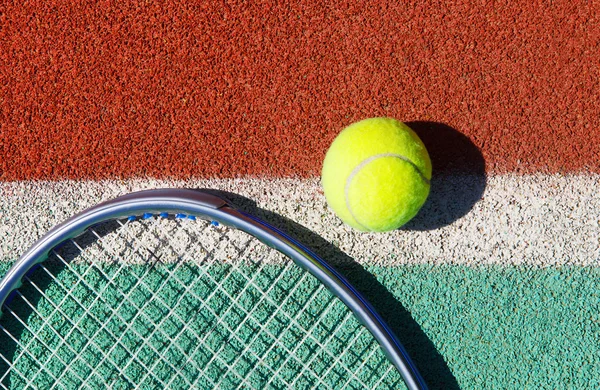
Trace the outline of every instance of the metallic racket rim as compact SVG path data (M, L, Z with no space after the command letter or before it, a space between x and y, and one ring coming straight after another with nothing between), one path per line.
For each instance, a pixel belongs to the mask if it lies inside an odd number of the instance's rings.
M159 215L163 213L174 214L182 214L216 222L245 232L255 237L265 244L279 251L290 258L299 266L314 276L348 307L377 340L386 356L398 370L409 389L427 389L426 384L406 351L392 331L366 299L339 273L325 261L284 232L253 216L239 210L221 198L205 191L189 189L156 189L131 193L97 205L78 214L52 229L32 246L9 270L0 283L0 307L3 308L4 304L11 293L22 285L22 280L35 265L44 261L52 250L65 241L78 236L94 225L110 220L122 219L147 214Z

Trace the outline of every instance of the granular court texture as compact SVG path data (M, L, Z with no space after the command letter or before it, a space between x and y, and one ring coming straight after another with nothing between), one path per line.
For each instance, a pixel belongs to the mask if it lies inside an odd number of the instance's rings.
M598 53L600 38L600 6L595 1L578 4L569 1L521 3L512 2L439 4L432 1L322 4L313 0L284 5L280 2L127 2L41 2L5 2L0 8L0 173L2 180L128 177L141 175L186 177L190 175L235 177L240 175L311 176L318 174L324 152L342 126L369 116L391 116L406 121L429 121L445 123L470 138L482 152L488 172L554 172L599 170L600 117Z
M3 1L0 5L0 276L41 235L73 214L99 202L135 190L163 187L209 188L224 191L238 205L286 231L337 266L375 306L406 347L432 389L477 389L600 388L600 297L600 197L600 61L600 1L462 2L411 1L340 2L330 5L312 0L287 5L273 1L227 1L197 2L169 0L165 2L56 1L34 2ZM324 154L338 132L353 122L375 116L389 116L407 122L423 140L434 163L430 197L418 215L402 229L383 234L362 234L344 225L327 207L319 179Z

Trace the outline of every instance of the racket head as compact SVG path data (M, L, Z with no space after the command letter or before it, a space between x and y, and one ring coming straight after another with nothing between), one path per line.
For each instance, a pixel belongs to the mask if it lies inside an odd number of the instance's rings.
M176 387L185 387L190 385L262 388L269 385L275 388L287 388L291 385L300 388L311 387L315 384L333 388L338 381L348 386L357 388L374 385L390 388L397 386L397 380L401 376L409 388L425 388L425 384L400 343L369 303L331 266L283 232L252 216L235 209L221 198L202 191L178 189L144 191L127 195L96 206L77 215L50 231L23 255L0 282L0 302L7 318L7 310L15 317L7 299L10 294L24 297L19 290L24 281L30 290L33 272L40 272L52 279L64 274L64 268L79 267L70 283L90 290L90 297L98 292L88 286L91 280L113 280L112 272L116 272L115 280L129 280L143 290L153 291L146 284L170 280L172 272L184 270L184 274L197 274L188 281L182 282L188 276L176 276L177 286L184 292L162 291L168 295L191 297L193 302L178 303L177 308L196 307L196 313L175 315L186 332L180 331L177 337L199 338L207 341L206 335L221 335L219 346L208 346L199 352L197 348L191 356L189 351L161 349L159 342L172 343L172 337L162 328L169 313L163 313L164 318L146 318L146 314L135 316L151 328L160 330L151 332L157 339L143 346L151 351L146 353L152 363L144 363L141 358L137 358L135 346L126 346L117 328L111 330L106 338L113 341L113 347L102 345L84 336L86 348L101 351L108 348L110 354L100 352L100 360L103 364L114 350L129 358L126 368L143 372L140 378L130 373L119 372L120 368L116 367L118 375L105 377L96 370L94 357L87 361L77 358L77 348L68 348L71 339L56 335L57 331L47 324L51 336L58 337L61 344L79 365L80 373L68 378L74 383L97 380L99 385L124 384L142 379L148 384ZM104 241L105 236L128 229L130 250L140 251L136 244L136 226L158 244L174 240L170 232L183 232L183 241L192 240L197 234L210 236L200 246L191 248L185 244L171 255L172 259L164 253L157 255L162 245L155 245L148 252L154 259L148 267L148 259L141 258L125 266L117 264L117 271L110 270L111 260L116 260L125 249L112 248L111 258L102 262L94 262L94 270L91 274L87 263L73 260L91 244ZM219 324L224 323L221 312L216 312L219 301L242 301L247 303L234 302L237 310L228 310L227 315L239 310L242 314L255 313L257 303L270 301L263 318L270 325L280 322L287 325L283 333L275 329L265 330L261 325L260 317L242 320L234 325L226 325L224 331L217 326L207 327L211 319ZM268 295L277 292L279 282L291 289L283 295L282 302L305 302L307 298L316 309L312 316L317 318L316 322L305 325L297 323L298 311L290 315L279 308L277 300ZM57 373L35 374L35 379L46 380L53 384L67 380L66 373L73 363L53 352L42 361L29 356L27 351L19 351L18 357L26 357L42 370L53 360ZM328 340L336 340L338 350L332 350L317 359L293 356L297 353L310 354L310 345L317 347L324 342L310 334L318 330ZM347 311L343 321L356 320L356 326L343 322L348 329L367 329L366 333L353 334L343 338L334 316L327 319L319 310ZM125 328L131 319L110 306L111 299L102 298L106 301L95 308L101 311L93 317L114 316ZM343 361L350 359L347 344L352 336L353 343L368 345L375 359L362 361L364 356L356 355L353 363ZM248 241L257 253L264 250L266 254L275 252L283 254L282 258L256 262L240 255L247 250ZM237 267L236 272L241 271L241 285L237 287L234 276L224 279L233 290L225 290L218 284L222 282L216 275L226 273L229 266ZM211 253L213 262L206 270L196 263L190 250ZM271 273L276 283L257 286L247 282L256 276L252 272ZM209 282L201 291L219 290L220 298L211 300L189 286ZM78 331L66 314L53 307L52 312L66 322L69 336ZM213 359L214 365L204 363L199 354L209 355L215 348L225 354ZM165 372L191 369L190 380L184 375L157 374L162 368ZM263 351L252 351L259 345L257 340L266 334L270 340ZM387 363L374 353L373 345L382 350L390 366L384 369L376 366ZM224 241L235 248L228 256L226 248L205 247ZM22 318L21 333L26 333L34 340L39 329L30 331ZM158 301L160 305L155 311L161 313L160 306L169 307L164 298L156 299L150 294L146 299ZM290 337L292 347L281 347L277 344L282 337ZM14 348L12 357L3 355L4 363L10 366L18 348ZM280 374L294 371L292 365L298 365L296 373L280 378ZM85 312L91 309L81 302L73 302ZM45 286L33 287L42 298ZM134 337L145 340L143 332L133 331ZM361 370L368 380L364 380L351 370ZM38 337L36 348L44 348L43 338ZM121 303L124 297L115 292L114 301ZM253 302L253 288L260 292L254 295L263 297ZM303 336L294 341L292 329ZM198 313L211 313L200 322ZM139 304L133 303L133 307L144 306L144 293ZM190 234L187 228L197 229L201 225L200 231ZM153 233L148 224L161 227ZM23 376L26 384L28 379L18 371L13 378ZM273 356L286 356L279 359L279 363L273 362ZM241 372L231 374L231 365ZM263 372L252 369L267 365ZM126 270L129 278L117 274ZM224 236L223 231L232 232L232 236ZM249 295L237 295L240 289ZM126 303L132 305L131 298L126 298ZM323 301L333 305L322 307ZM319 378L325 371L327 379ZM34 303L31 309L34 313L37 309ZM56 284L56 280L50 280L48 284ZM322 321L314 313L321 313ZM3 334L10 336L3 326ZM376 364L375 368L369 368L368 364ZM21 343L25 350L30 345ZM265 245L256 245L256 239ZM207 256L201 256L202 261L206 261ZM215 250L224 252L215 255ZM155 273L149 276L148 269ZM34 268L41 265L42 270ZM287 261L287 267L281 267ZM234 261L228 264L225 260ZM331 327L327 328L327 320ZM236 346L231 345L232 339Z

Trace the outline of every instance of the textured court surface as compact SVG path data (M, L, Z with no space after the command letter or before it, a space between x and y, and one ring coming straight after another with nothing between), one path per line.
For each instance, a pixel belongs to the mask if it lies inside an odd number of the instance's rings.
M274 2L216 2L200 5L171 1L162 4L131 2L126 6L100 2L5 2L0 7L0 266L3 270L52 225L97 202L136 189L169 186L209 187L227 191L238 204L297 236L347 272L397 332L433 388L596 388L600 377L599 313L600 209L597 193L600 183L600 64L600 3L545 2L388 2L321 4L311 0L283 6ZM405 229L385 234L359 234L344 227L327 208L317 180L326 149L340 130L356 120L385 115L408 122L424 141L433 161L432 193L421 213Z
M428 380L432 388L552 388L558 383L566 387L593 388L600 386L597 340L600 307L598 296L600 273L597 268L532 269L523 267L509 268L492 266L476 268L460 266L409 266L385 267L368 266L365 270L355 268L343 269L353 282L368 292L368 297L396 331ZM124 345L112 349L114 358L121 358L132 364L130 356L124 353ZM95 343L110 345L115 336L100 335ZM62 358L72 357L72 351L63 345ZM82 340L72 336L70 340L73 346L82 345ZM149 377L139 373L150 384L158 382L153 375ZM152 341L159 343L165 335L158 332ZM182 331L172 326L164 328L166 333ZM55 369L60 370L65 363L56 358ZM140 329L147 333L144 321L138 320ZM192 330L202 326L203 321L195 321ZM191 369L188 381L195 381L194 373ZM169 357L182 359L177 354L170 351ZM165 375L164 370L157 368L156 375ZM82 364L81 375L90 369ZM186 384L180 377L174 385ZM30 335L25 334L23 342L29 342ZM27 364L27 359L22 359L20 368ZM144 356L150 360L154 355L150 353ZM90 352L102 353L92 347ZM133 360L133 367L141 364ZM96 331L92 325L88 331ZM236 346L229 346L235 352Z
M327 147L341 127L366 117L391 116L406 121L431 121L447 124L470 138L481 149L488 168L495 172L597 170L600 119L598 52L600 40L600 7L596 0L579 4L566 1L524 4L507 2L484 3L472 1L455 3L378 1L374 4L345 2L330 6L309 0L286 5L273 1L251 3L218 1L194 5L184 0L161 3L132 2L125 6L91 2L6 3L0 10L0 113L2 132L0 172L3 179L161 175L316 175Z

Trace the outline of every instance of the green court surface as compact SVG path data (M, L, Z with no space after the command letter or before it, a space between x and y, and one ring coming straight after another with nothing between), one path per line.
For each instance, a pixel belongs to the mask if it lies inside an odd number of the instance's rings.
M440 266L406 266L390 268L366 267L399 303L391 307L371 294L367 295L392 325L396 333L408 332L402 339L433 389L457 387L468 389L495 388L533 389L548 388L600 388L600 269L588 267L543 268L490 266L474 267L444 265ZM416 325L408 325L406 317L395 318L390 309L404 308L414 318Z
M600 388L600 269L579 267L549 268L434 266L367 267L363 269L342 269L382 314L408 349L432 388L555 388L558 383L564 388ZM184 387L190 383L210 386L212 374L224 386L237 384L239 377L220 377L221 362L213 362L204 379L194 382L198 366L210 360L210 349L218 350L224 362L234 362L242 374L261 364L255 356L263 355L269 344L253 339L251 358L235 359L244 348L243 341L252 339L254 326L251 322L243 324L234 338L211 325L211 314L196 312L193 303L186 304L186 292L175 286L162 286L159 269L154 276L144 280L144 288L133 288L129 301L144 308L144 316L136 315L131 305L119 305L119 297L101 304L88 302L97 316L108 315L112 304L120 314L115 328L100 329L92 320L83 327L95 337L93 343L86 342L84 335L71 331L57 313L50 322L66 341L51 360L58 374L66 364L79 365L80 376L87 376L92 369L97 373L90 377L100 381L109 379L111 364L121 361L125 364L127 377L142 380L149 386L166 381L173 387ZM372 353L367 364L361 356L345 350L344 341L351 339L359 324L349 320L337 331L334 346L349 366L361 367L364 383L370 383L370 373L382 369L381 354ZM161 303L180 300L180 317L195 316L190 325L184 326L171 318L161 323L164 312L161 304L145 303L152 285L161 291ZM153 348L139 348L126 334L116 345L113 340L128 328L152 341ZM178 270L180 279L198 277L192 284L195 294L210 294L209 284L184 268ZM285 360L286 350L273 350L265 355L289 371L290 378L295 375L294 369L303 370ZM297 297L286 302L292 306L303 299L299 295L309 296L315 285L302 278L303 287L296 290ZM326 370L331 366L330 356L309 360L314 371ZM252 370L251 381L265 385L270 379L269 371ZM320 316L321 311L331 300L326 290L321 290L314 316ZM21 340L43 355L31 333L21 329ZM336 327L324 319L313 329L316 338L326 337L327 326ZM330 370L328 379L333 387L340 380L349 380L343 371ZM399 387L398 377L392 375L376 385L382 388ZM3 337L1 347L12 356L20 356L20 352ZM19 364L23 372L36 365L35 360L23 355ZM287 326L283 317L269 323L274 334ZM193 337L210 329L211 336L201 345L194 343ZM85 350L90 364L74 359L74 351ZM89 274L85 279L100 289L103 278ZM291 350L298 341L293 332L286 332L287 345ZM218 311L227 297L215 295L212 310ZM185 351L160 345L170 339L177 340ZM47 342L57 334L46 329L36 335ZM73 294L86 301L86 289L76 284ZM17 388L24 384L14 375L3 383ZM229 326L240 325L238 314L232 311L228 316ZM36 380L39 385L52 382L52 378L40 374ZM79 305L73 305L70 314L74 320L81 315ZM365 338L356 344L369 351L372 341ZM136 279L119 278L120 284L135 286ZM188 374L188 379L173 375L173 367ZM299 276L292 271L287 282L297 284ZM73 386L81 378L61 378ZM310 355L308 350L295 352L301 359ZM30 326L35 329L37 317L30 314ZM333 302L333 312L344 310L339 303ZM185 353L198 364L185 364ZM242 304L252 304L253 294L249 294ZM39 310L52 310L50 305L39 304ZM47 294L60 293L57 288L50 287ZM128 381L122 381L116 387L128 388ZM1 263L0 272L4 273L9 264ZM111 363L99 349L108 350ZM153 368L150 375L143 369L144 365ZM283 384L275 382L273 388L284 388ZM274 314L265 306L265 316ZM299 388L311 384L296 382ZM136 354L135 360L129 355L133 350ZM159 354L166 359L154 360Z
M286 266L257 263L232 264L224 261L198 265L191 263L158 263L151 266L101 262L89 268L86 263L70 262L68 269L61 263L48 262L29 277L38 287L26 283L20 291L35 307L35 311L16 298L5 318L4 326L19 342L18 346L4 331L0 335L2 354L14 362L11 374L1 382L10 388L49 388L57 383L63 388L77 388L81 386L121 388L237 388L270 389L305 388L394 389L403 387L399 374L386 358L371 334L362 326L349 310L311 275L290 263ZM16 317L26 319L26 325Z

